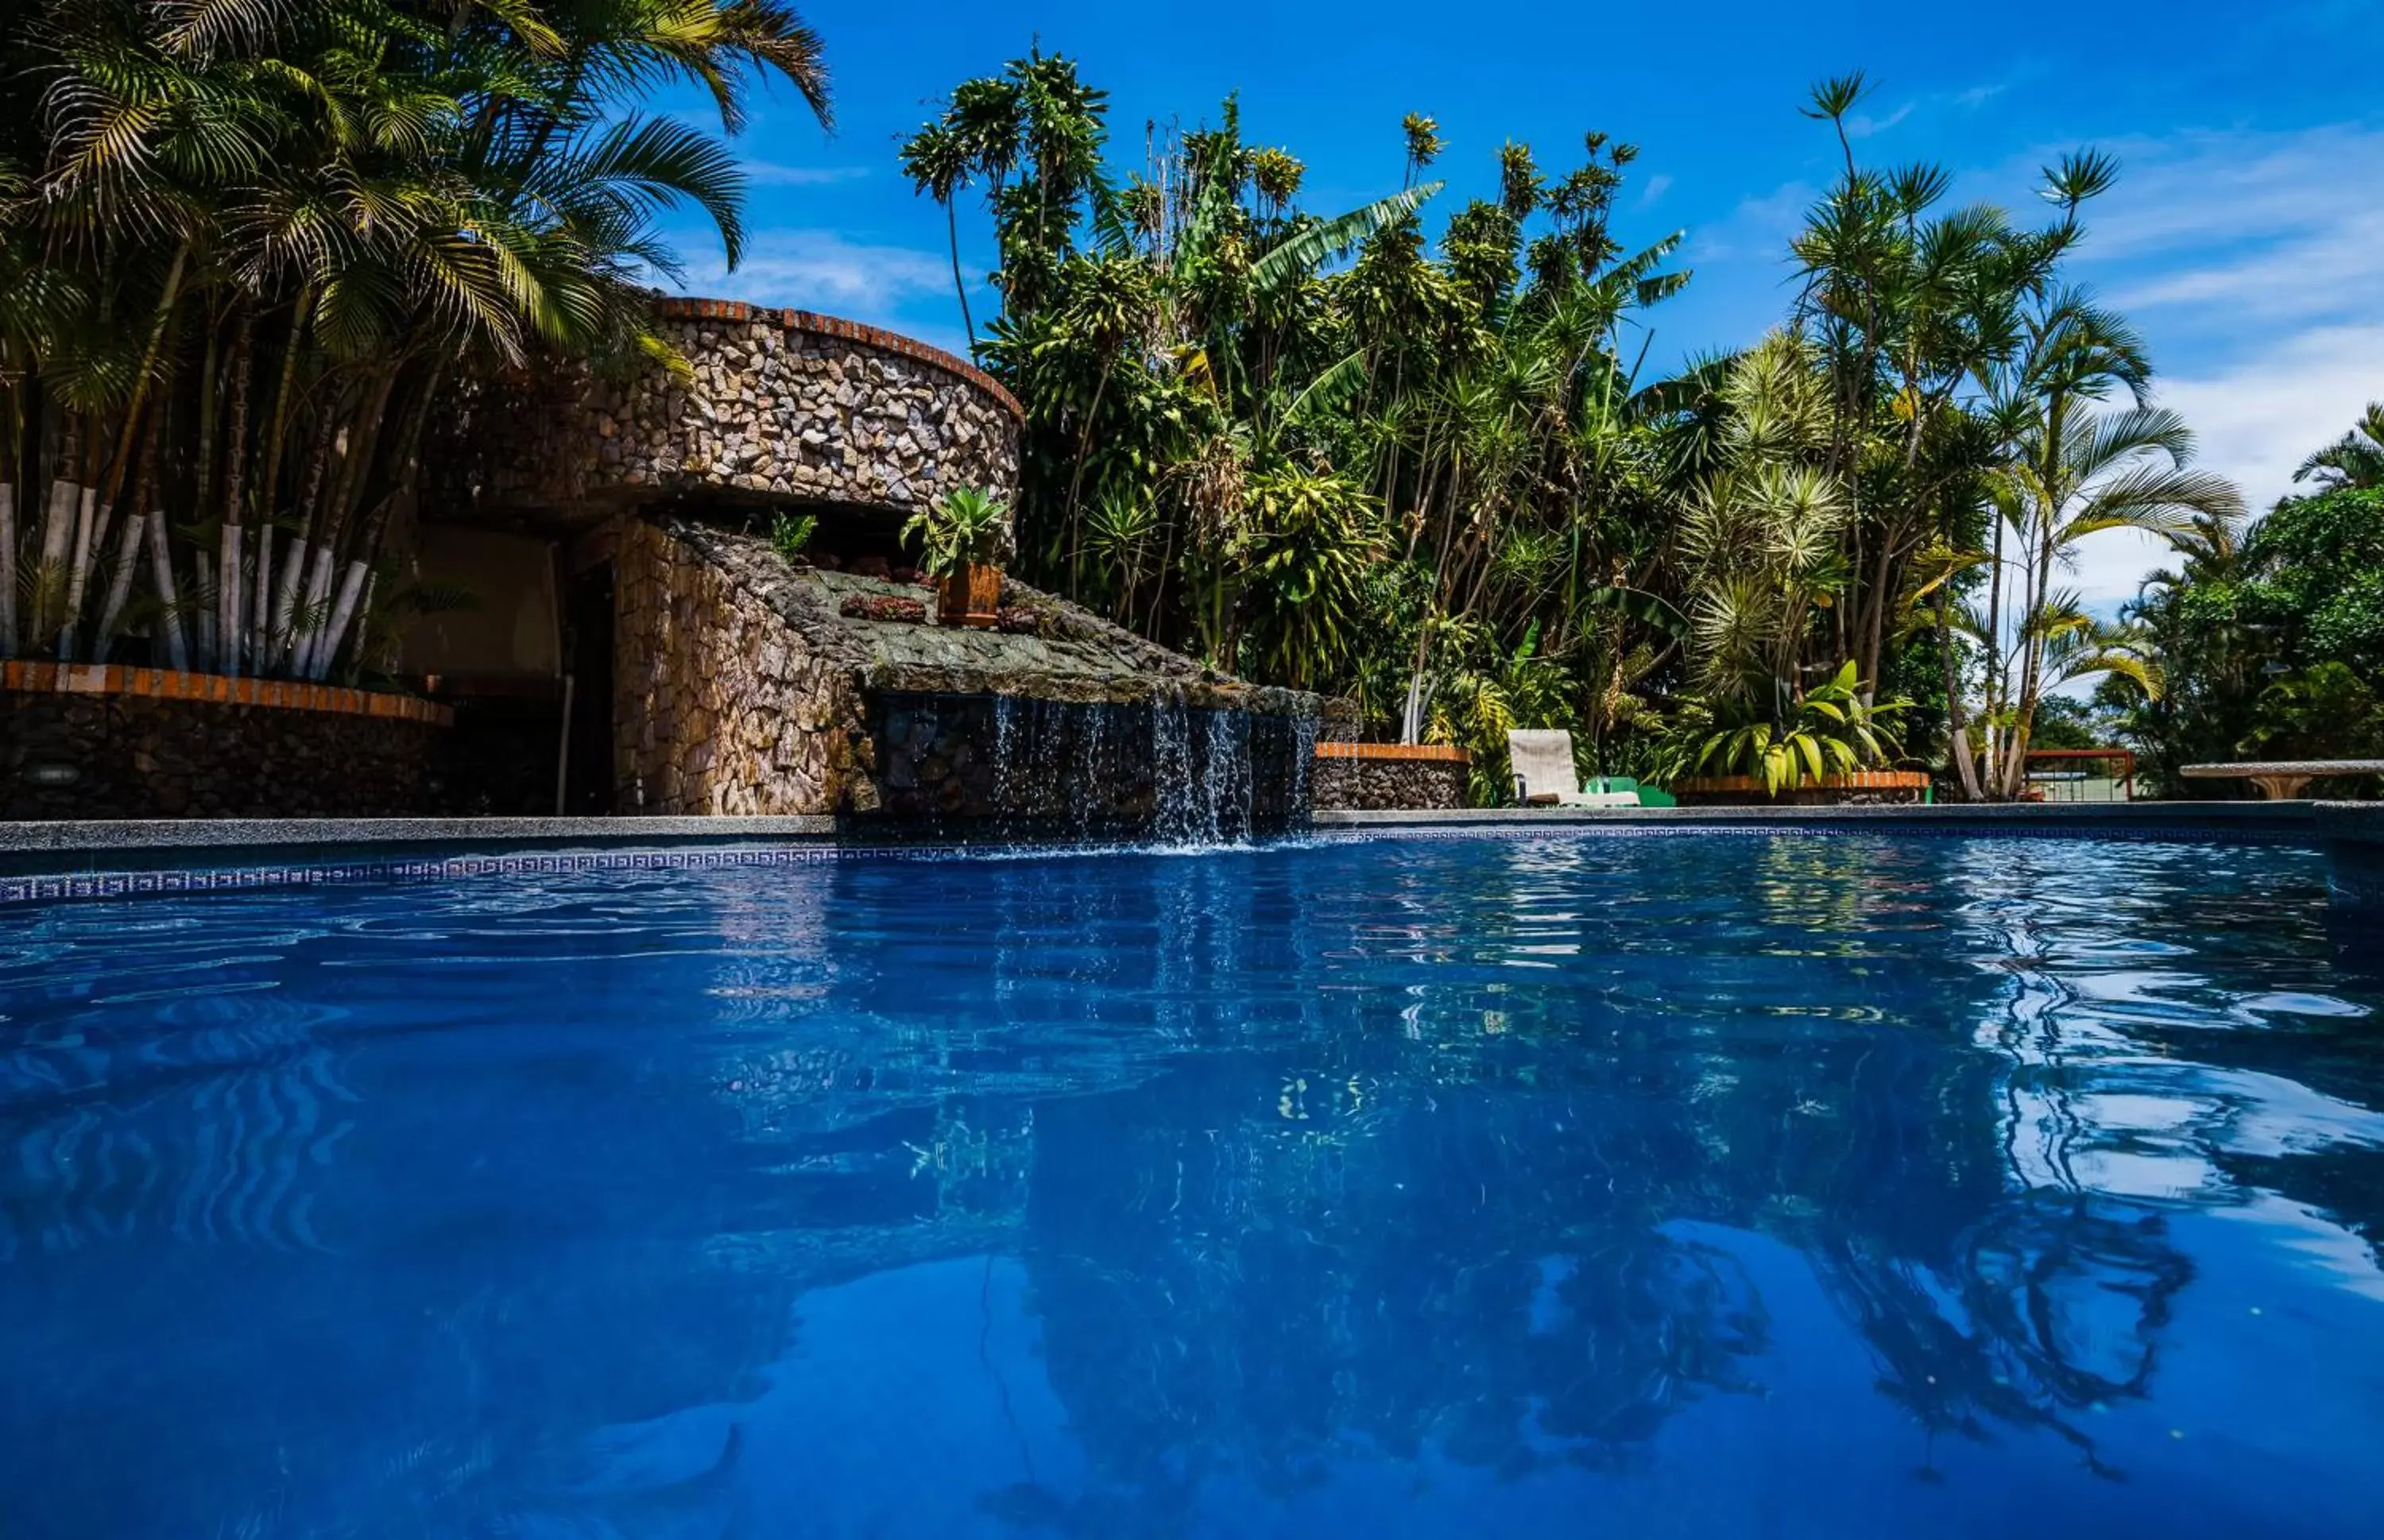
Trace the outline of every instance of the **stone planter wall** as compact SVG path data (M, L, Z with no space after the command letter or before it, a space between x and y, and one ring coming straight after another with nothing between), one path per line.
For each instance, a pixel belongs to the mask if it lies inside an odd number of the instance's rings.
M1318 811L1446 810L1466 806L1470 759L1461 750L1440 746L1321 741L1316 748L1311 784L1314 809Z
M699 552L642 520L627 520L611 541L615 572L615 809L617 813L800 815L874 809L875 798L854 751L866 749L862 703L849 666L824 657L757 594L737 583Z
M913 512L956 488L975 486L1010 498L1018 485L1021 408L995 380L962 360L897 334L831 317L720 300L664 300L658 331L689 361L694 379L682 384L657 366L624 382L564 370L487 388L456 424L448 503L600 515L621 506L692 494L726 494Z
M107 666L68 667L10 663L0 674L0 819L403 816L438 812L437 759L445 747L452 718L444 710L409 698L326 687ZM70 767L76 774L69 785L36 784L41 767Z
M1869 771L1831 777L1819 784L1784 789L1775 795L1768 792L1760 780L1748 776L1703 777L1680 781L1670 789L1682 806L1858 806L1916 804L1924 801L1931 780L1924 772Z

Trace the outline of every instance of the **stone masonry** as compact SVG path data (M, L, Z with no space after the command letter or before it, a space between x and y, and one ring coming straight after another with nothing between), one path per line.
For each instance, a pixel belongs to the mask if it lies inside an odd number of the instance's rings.
M1355 744L1321 747L1311 775L1313 807L1318 811L1449 810L1467 806L1469 761L1460 754L1433 753L1431 757L1410 757L1395 745Z
M1019 583L1007 586L1004 609L1030 628L998 632L872 618L852 599L904 597L895 584L786 563L763 540L707 526L627 516L606 528L583 554L615 565L615 809L624 813L880 814L908 822L1008 820L1075 835L1147 827L1198 837L1286 825L1301 812L1320 709L1315 697L1234 681ZM912 588L913 613L932 612L933 591Z
M478 505L599 519L622 506L688 495L720 494L799 503L842 503L907 515L963 486L1012 496L1018 482L1021 408L998 382L962 360L904 337L838 319L717 300L664 300L658 331L687 361L692 379L678 379L656 366L624 382L565 370L484 391L462 424L453 473L477 483Z
M849 660L828 656L779 616L764 593L751 592L693 546L642 520L625 520L613 540L616 610L615 810L623 813L798 815L875 810L874 791L853 759L863 711Z
M0 819L398 816L428 813L441 805L433 768L449 729L432 721L129 694L0 692ZM43 768L72 770L70 785L39 785Z

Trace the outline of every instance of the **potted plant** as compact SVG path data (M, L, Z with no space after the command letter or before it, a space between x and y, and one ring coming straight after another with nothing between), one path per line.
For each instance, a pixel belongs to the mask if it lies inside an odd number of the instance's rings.
M938 581L938 620L945 625L991 627L998 623L1001 583L1000 563L1007 557L1010 536L1007 504L978 489L963 488L951 491L912 517L901 533L906 540L918 537L922 570Z

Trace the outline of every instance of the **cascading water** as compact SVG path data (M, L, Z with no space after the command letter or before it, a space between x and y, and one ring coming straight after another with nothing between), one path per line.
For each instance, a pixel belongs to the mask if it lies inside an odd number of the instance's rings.
M1170 691L1152 704L1153 829L1161 842L1180 844L1192 842L1202 834L1194 788L1190 712L1180 691Z
M1080 840L1148 839L1172 845L1232 843L1304 821L1316 718L1193 703L1187 689L1158 689L1146 702L1060 702L1021 695L927 692L884 696L876 764L893 817L973 824L1005 838Z

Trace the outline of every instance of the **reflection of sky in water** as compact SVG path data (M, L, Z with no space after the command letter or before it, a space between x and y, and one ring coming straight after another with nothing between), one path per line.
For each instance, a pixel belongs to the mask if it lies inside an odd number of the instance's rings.
M9 1535L983 1535L2342 1534L2384 1505L2384 1059L2378 979L2338 962L2316 858L2287 850L1721 837L1335 844L1198 856L1038 857L235 895L17 913L0 937L0 1460Z

